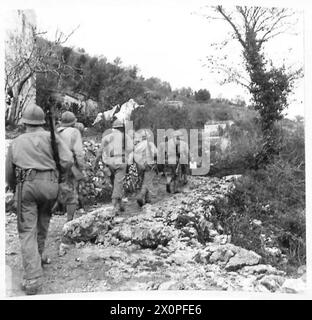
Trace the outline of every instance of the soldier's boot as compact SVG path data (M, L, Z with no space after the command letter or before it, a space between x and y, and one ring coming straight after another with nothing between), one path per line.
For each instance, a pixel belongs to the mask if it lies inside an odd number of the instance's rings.
M136 200L139 206L142 207L145 203L145 197L141 191L139 194L140 195L138 195Z
M42 266L46 265L51 264L51 260L46 254L42 254L41 257L41 264Z
M114 198L115 199L112 199L113 208L113 212L116 216L117 215L120 213L120 203L119 199Z
M33 279L23 280L22 286L22 290L28 295L35 295L39 293L42 288L42 279L40 278L37 278Z
M67 222L71 221L72 220L73 220L77 205L76 207L76 204L71 204L66 206L67 216Z
M139 206L142 207L144 204L145 206L146 200L146 195L147 191L146 187L143 186L143 187L140 192L136 199Z
M171 193L171 188L170 187L172 179L171 177L167 177L166 182L166 191L167 193Z
M151 199L149 190L148 189L145 195L145 203L151 203Z
M178 188L178 184L179 185L177 180L175 177L173 180L172 178L172 182L171 185L172 183L171 190L173 194L174 194L179 192Z
M119 208L120 212L124 212L125 210L124 203L123 205L122 199L118 199L119 204Z

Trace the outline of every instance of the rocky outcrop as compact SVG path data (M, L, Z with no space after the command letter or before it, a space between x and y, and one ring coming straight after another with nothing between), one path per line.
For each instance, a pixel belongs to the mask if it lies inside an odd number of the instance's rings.
M228 271L236 271L246 266L256 265L260 262L261 258L259 255L252 251L247 250L229 243L224 244L212 243L207 245L204 249L199 250L194 256L194 260L199 263L204 263L217 264L223 267Z
M225 268L229 271L234 271L241 268L245 266L249 266L256 265L260 262L261 258L262 257L252 251L241 248L240 249L228 262Z
M64 238L70 242L91 241L96 240L98 236L106 232L111 229L111 221L113 217L112 207L107 207L95 210L85 215L66 223L63 228L63 234Z
M212 222L211 215L214 199L223 196L230 186L228 181L235 179L231 177L226 179L209 178L209 184L207 179L196 178L196 183L191 179L191 191L175 195L153 205L147 205L140 211L134 215L127 215L127 211L123 216L113 217L110 207L98 209L68 223L64 227L64 235L73 241L78 242L76 247L82 252L81 263L103 261L108 268L107 275L113 279L123 279L122 290L206 290L211 288L223 290L259 292L303 292L305 284L304 279L287 279L285 273L269 265L261 264L261 256L254 252L237 246L230 243L231 238L218 223ZM97 244L96 249L89 250L90 240L94 240ZM305 269L301 267L303 275Z
M141 224L137 226L133 226L123 225L121 227L114 229L114 232L112 234L120 240L127 242L127 241L131 241L132 243L140 245L143 248L150 248L154 249L158 247L158 245L166 246L172 237L172 233L170 228L162 226L164 224L149 222L151 223L147 223Z

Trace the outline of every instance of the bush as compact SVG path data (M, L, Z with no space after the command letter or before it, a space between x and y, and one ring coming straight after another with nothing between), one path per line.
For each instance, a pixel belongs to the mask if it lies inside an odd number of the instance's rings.
M199 102L207 102L209 101L211 97L210 92L206 89L201 89L197 91L196 90L194 94L195 96L195 100Z
M262 139L262 137L260 129L255 118L253 118L244 120L242 119L235 121L233 125L223 130L223 137L229 140L229 143L225 150L222 150L220 144L217 146L215 151L211 156L211 161L214 165L210 173L211 175L234 174L242 173L252 167L253 167L255 156L259 150Z
M290 266L298 266L305 263L306 257L305 230L305 186L304 141L303 128L299 126L295 131L282 131L280 137L282 142L280 154L267 167L257 170L250 170L240 179L235 182L234 188L225 200L221 200L216 203L215 218L222 222L227 232L231 233L233 243L255 251L262 255L266 263L270 263L277 266L281 266L282 258L270 256L264 247L278 247L287 258ZM262 221L261 227L255 226L251 223L255 219ZM265 235L266 240L260 235Z

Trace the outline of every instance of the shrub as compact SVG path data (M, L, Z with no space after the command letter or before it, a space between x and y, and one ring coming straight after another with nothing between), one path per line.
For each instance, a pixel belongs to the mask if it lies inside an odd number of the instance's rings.
M282 257L272 257L265 251L265 246L277 246L287 258L290 266L298 266L305 263L306 256L305 233L305 176L304 141L303 128L299 126L293 131L285 130L280 132L281 148L280 154L275 157L274 161L262 169L249 171L240 179L235 182L234 188L226 198L216 203L215 218L222 222L227 232L231 233L233 243L255 251L262 255L266 263L270 263L281 266ZM253 219L260 220L263 224L259 227L252 224ZM271 239L266 243L261 235L265 235L265 239Z
M255 118L244 120L243 119L235 121L233 125L223 130L223 137L229 140L229 146L223 151L219 143L214 153L211 156L211 162L214 163L213 170L211 170L211 174L215 174L219 175L223 173L226 174L232 174L241 173L253 166L255 156L258 152L262 137L260 129Z

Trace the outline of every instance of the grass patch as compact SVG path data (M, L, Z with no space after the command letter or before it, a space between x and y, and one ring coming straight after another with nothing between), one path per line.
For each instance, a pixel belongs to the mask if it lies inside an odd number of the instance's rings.
M305 169L303 125L298 125L295 130L281 130L281 151L272 163L259 170L248 170L243 177L236 181L233 189L226 198L215 203L215 209L214 218L221 222L226 231L232 235L232 243L257 252L264 258L264 262L277 266L289 272L306 262L305 199ZM273 255L269 248L279 248L281 254Z

